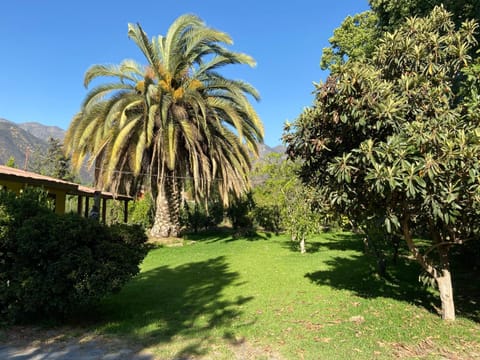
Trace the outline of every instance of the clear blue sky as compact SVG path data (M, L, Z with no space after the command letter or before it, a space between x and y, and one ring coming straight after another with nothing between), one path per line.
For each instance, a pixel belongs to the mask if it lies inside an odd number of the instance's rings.
M280 1L242 0L238 1L218 0L176 0L166 1L84 0L80 1L52 0L5 0L0 2L0 116L16 123L34 121L67 129L72 117L77 111L87 91L83 86L83 74L93 64L119 63L128 57L144 63L142 56L127 35L127 23L139 22L150 37L165 33L175 18L185 13L193 13L199 16L210 26L228 33L234 40L233 50L247 53L257 60L257 67L235 66L223 74L248 81L259 91L262 99L254 105L265 126L265 144L272 146L280 144L283 124L287 120L292 121L299 115L304 107L312 104L313 83L325 78L327 74L321 70L319 65L322 49L328 45L328 40L345 17L369 9L368 0L346 0L328 1L312 0Z

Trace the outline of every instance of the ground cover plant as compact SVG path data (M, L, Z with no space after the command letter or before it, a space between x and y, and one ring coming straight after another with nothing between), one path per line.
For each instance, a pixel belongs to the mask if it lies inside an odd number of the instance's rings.
M349 233L328 233L308 240L306 254L299 253L287 236L270 236L262 234L247 238L236 238L227 233L212 233L187 237L182 247L160 247L151 251L143 263L141 273L118 294L108 297L96 311L94 328L97 333L121 335L149 348L162 359L343 359L353 356L357 359L438 358L472 359L480 356L480 313L478 307L478 290L467 275L468 292L462 291L462 278L454 279L456 294L466 294L457 307L458 319L453 323L442 322L438 314L440 303L434 291L418 285L419 265L402 253L396 266L389 266L387 280L376 275L375 259L364 255L362 239Z

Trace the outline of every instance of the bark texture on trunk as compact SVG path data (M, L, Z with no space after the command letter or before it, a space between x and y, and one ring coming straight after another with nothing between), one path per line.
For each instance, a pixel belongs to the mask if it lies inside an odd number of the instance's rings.
M404 237L411 252L419 263L436 282L439 290L442 309L442 320L455 320L455 308L454 304L452 280L449 268L448 253L448 248L444 246L438 246L437 251L440 256L440 260L441 264L440 269L432 265L427 258L420 254L419 250L415 245L408 224L408 219L405 217L402 221L402 226ZM442 245L438 232L431 231L438 245Z
M442 307L442 320L455 320L455 308L454 303L452 281L450 271L446 269L444 269L441 274L435 278L439 289Z
M303 235L300 242L300 246L301 252L302 254L306 253L305 238Z
M177 179L171 174L158 184L158 191L155 203L155 212L154 223L150 232L152 236L160 238L174 237L178 237L180 233L180 188Z

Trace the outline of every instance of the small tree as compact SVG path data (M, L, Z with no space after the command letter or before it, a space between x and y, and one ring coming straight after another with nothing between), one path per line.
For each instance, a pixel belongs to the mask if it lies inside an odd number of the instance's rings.
M284 158L283 154L273 153L269 153L265 158L257 162L251 176L253 187L252 193L255 206L253 210L253 215L255 222L267 231L272 231L277 234L283 229L283 218L285 215L286 201L286 193L288 193L288 188L292 186L292 181L296 176L295 171L298 167L298 165Z
M7 161L5 165L8 167L15 168L16 166L15 158L12 156L10 156L10 157Z
M73 181L74 177L71 170L70 157L66 156L62 145L59 139L51 137L48 140L48 145L47 152L43 153L41 148L37 148L32 154L32 158L30 162L29 169L32 171L45 175L69 181Z
M295 180L293 186L289 186L285 192L286 204L284 211L283 223L287 231L290 233L292 241L295 241L299 243L301 254L306 253L306 241L308 237L317 233L320 231L321 219L320 214L315 208L315 189L302 185L299 181Z

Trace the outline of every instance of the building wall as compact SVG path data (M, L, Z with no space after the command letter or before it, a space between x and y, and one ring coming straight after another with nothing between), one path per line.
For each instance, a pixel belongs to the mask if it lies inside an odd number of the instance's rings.
M50 196L54 199L55 203L55 212L62 215L65 211L66 195L66 191L64 190L55 189L47 187L42 187L47 191ZM0 180L0 185L7 188L9 190L14 192L18 194L23 189L28 185L24 183L20 183L3 180ZM35 185L30 185L33 186Z

